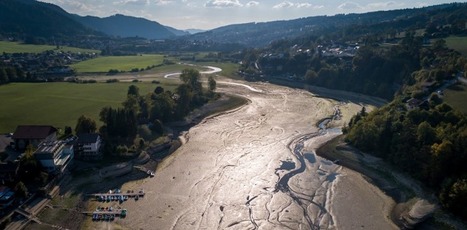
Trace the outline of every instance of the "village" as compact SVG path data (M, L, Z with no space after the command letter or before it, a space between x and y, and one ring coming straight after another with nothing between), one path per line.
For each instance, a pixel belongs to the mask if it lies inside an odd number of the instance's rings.
M58 129L49 125L19 125L13 133L0 135L0 152L2 152L0 167L0 178L2 182L0 186L0 223L12 222L2 228L13 229L21 228L32 222L43 224L36 216L46 207L51 207L50 202L54 197L63 196L62 192L64 185L71 181L71 171L77 167L75 160L91 164L95 161L98 165L103 156L101 149L103 144L101 136L95 133L84 133L61 138L58 133ZM106 204L100 205L94 210L83 211L82 215L88 215L94 221L112 221L116 218L123 218L127 217L127 210L120 205L129 199L137 200L144 197L145 193L143 189L135 190L130 190L123 192L119 189L115 189L108 191L103 191L99 193L88 194L83 198ZM142 159L136 159L137 163L119 163L102 168L95 177L106 178L125 175L132 171L134 167L139 169L149 177L154 177L155 168L148 169L143 166L134 166L144 164L149 160L147 156ZM46 175L39 187L35 182L26 183L20 182L21 186L17 186L22 174L27 173L21 170L28 158L32 155L32 160L38 164L42 170L41 175Z
M50 50L38 53L6 53L0 54L0 63L7 67L14 68L16 72L16 78L20 81L34 81L45 80L51 78L71 76L76 72L68 65L97 57L97 53L66 52L56 49L58 50Z

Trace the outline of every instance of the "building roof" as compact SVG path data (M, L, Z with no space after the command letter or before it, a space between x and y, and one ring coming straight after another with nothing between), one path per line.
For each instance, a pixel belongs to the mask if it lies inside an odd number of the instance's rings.
M35 153L55 153L58 151L62 151L60 150L64 148L65 143L61 141L49 141L47 142L41 142L38 147Z
M19 125L21 126L17 126L16 130L11 138L16 139L44 139L48 137L51 134L57 131L57 129L52 126L46 125Z
M423 101L416 98L412 98L407 101L407 102L409 105L416 106L420 105Z
M99 134L95 133L82 133L77 135L78 137L78 142L79 144L86 143L96 143L99 138Z

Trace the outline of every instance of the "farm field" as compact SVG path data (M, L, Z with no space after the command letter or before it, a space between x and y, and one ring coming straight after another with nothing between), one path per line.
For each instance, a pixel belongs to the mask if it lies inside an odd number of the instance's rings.
M105 106L119 107L126 97L128 87L132 84L138 86L142 95L152 91L158 86L162 86L164 89L173 91L176 85L159 85L147 83L106 83L80 84L60 82L60 83L13 83L6 85L0 86L0 99L2 102L2 108L0 111L0 133L5 133L14 132L17 125L38 124L51 125L62 129L66 126L70 126L74 129L77 120L80 115L85 115L94 119L100 127L101 124L98 116L101 109Z
M450 48L455 50L459 52L464 56L467 56L467 37L458 37L453 36L446 38L446 45Z
M73 47L60 46L59 50L55 46L45 45L22 44L17 42L1 41L0 42L0 53L39 53L49 50L58 51L69 52L78 53L76 52L87 53L100 53L100 51L98 50L84 49Z
M444 101L453 107L457 109L466 114L467 114L467 105L465 100L467 97L467 86L462 84L458 84L452 86L445 90L444 95Z
M102 56L97 58L91 59L71 65L72 68L78 73L105 73L112 69L123 71L129 71L135 68L144 69L149 66L158 65L162 64L163 60L163 55L137 55L133 56Z

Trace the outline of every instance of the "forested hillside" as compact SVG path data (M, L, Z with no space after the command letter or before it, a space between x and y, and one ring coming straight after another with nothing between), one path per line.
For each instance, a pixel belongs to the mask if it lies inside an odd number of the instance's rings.
M108 17L102 18L91 16L86 16L84 17L76 15L74 17L75 20L88 27L94 30L99 31L111 36L128 37L141 37L149 39L162 39L173 38L177 35L173 32L179 33L179 31L174 29L170 30L164 26L156 22L147 20L148 19L132 17L119 14Z
M277 40L293 40L298 37L313 36L336 41L348 41L354 38L358 38L368 33L372 34L383 31L389 31L394 36L399 32L409 29L413 30L422 25L431 22L433 26L454 20L459 15L467 16L467 9L466 4L445 4L443 5L433 6L422 8L397 10L373 12L360 14L352 14L329 16L316 16L291 20L251 23L232 25L225 26L202 33L192 35L188 39L195 41L201 41L205 40L222 43L238 43L250 47L264 47ZM464 24L452 24L453 29L459 27L464 28ZM444 17L444 13L449 15L449 17Z
M86 28L79 23L68 17L68 13L56 5L29 0L17 0L13 1L3 0L0 3L0 35L19 37L29 39L32 44L32 41L41 38L45 40L55 36L57 38L83 35L96 34L96 32Z
M463 218L467 220L467 155L467 115L453 108L443 101L443 89L456 83L458 77L463 77L462 73L467 72L467 59L456 52L447 48L443 40L439 40L431 46L421 47L411 45L411 56L419 58L412 60L420 63L411 67L419 66L405 78L399 92L393 101L389 104L368 114L363 111L354 117L345 131L347 133L346 140L351 144L365 152L373 154L384 159L395 167L407 173L435 191L438 196L442 206ZM391 59L385 60L378 60L381 66L390 65L384 71L391 73L391 67L397 69L397 65L392 65L393 60L398 60L398 55ZM411 65L410 58L399 64L406 65ZM374 63L376 58L368 59L369 63Z
M287 39L275 41L265 48L257 49L250 49L243 52L243 59L240 71L247 79L264 79L279 78L336 89L347 90L384 98L391 100L396 94L401 92L403 85L411 81L412 72L430 64L432 58L425 48L438 39L453 35L462 36L467 34L467 4L451 4L435 8L430 8L410 16L401 16L394 19L373 24L369 23L364 24L356 23L330 31L319 34L304 36L294 39ZM446 69L446 75L456 74L464 68L464 66ZM412 11L393 11L392 15L403 12L410 12ZM391 13L382 12L381 16ZM336 16L335 21L340 17Z

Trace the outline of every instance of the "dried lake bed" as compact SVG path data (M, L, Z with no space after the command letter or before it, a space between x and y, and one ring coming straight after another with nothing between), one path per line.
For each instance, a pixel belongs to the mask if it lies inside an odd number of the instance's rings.
M207 118L184 134L185 143L175 152L160 163L155 177L127 183L121 189L135 189L144 188L146 194L144 198L136 202L128 202L124 204L128 211L128 217L114 222L95 223L95 228L152 229L353 229L357 228L380 229L398 229L388 217L394 202L378 189L368 182L359 174L344 168L315 154L316 148L341 133L338 129L321 130L317 124L339 111L340 118L329 123L333 127L341 127L361 108L360 104L349 102L341 102L316 96L306 91L264 83L230 82L219 82L217 91L246 97L250 102L238 109Z

